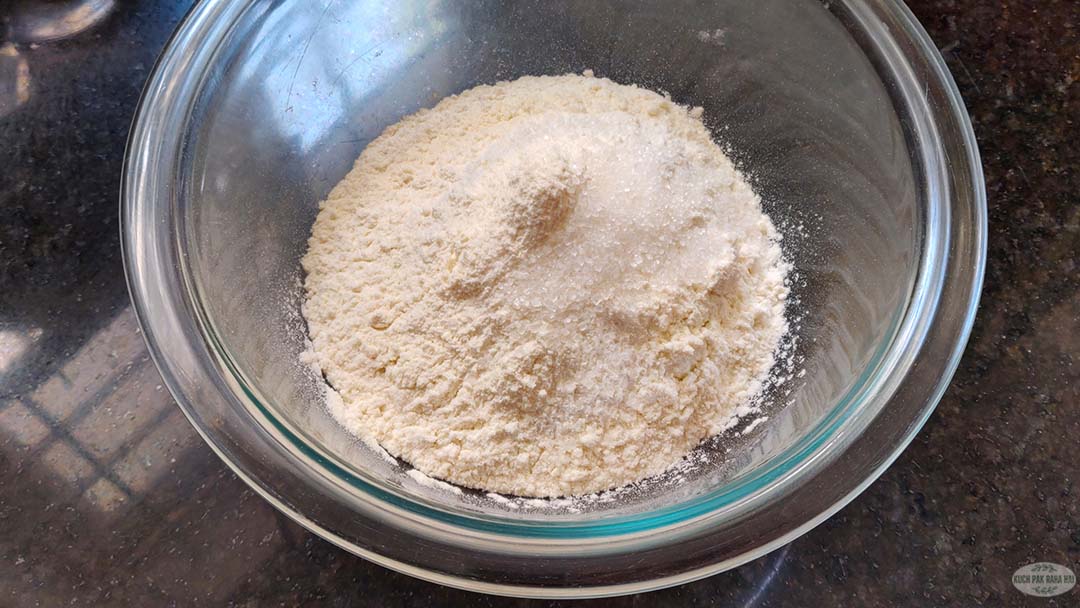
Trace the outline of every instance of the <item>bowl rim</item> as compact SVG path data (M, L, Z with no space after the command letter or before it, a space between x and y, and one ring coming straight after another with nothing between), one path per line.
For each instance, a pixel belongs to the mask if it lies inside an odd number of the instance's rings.
M658 574L644 571L628 582L607 582L601 577L584 581L565 580L553 585L498 582L446 568L432 567L423 560L371 549L378 545L334 527L325 515L308 517L298 501L251 462L249 450L282 459L274 473L292 476L300 484L317 483L320 492L331 499L343 497L342 480L326 474L326 454L298 454L288 432L265 407L218 343L186 271L187 261L175 236L181 224L172 213L178 190L162 167L175 170L182 135L167 128L182 123L200 86L190 75L200 73L252 2L205 0L192 7L162 52L142 93L128 139L121 189L121 238L125 272L134 309L152 358L180 408L205 441L240 478L281 512L330 542L382 565L427 580L474 591L531 597L598 597L655 589L694 580L740 565L784 545L825 520L857 496L895 460L929 417L958 365L973 324L985 267L987 222L985 189L975 136L955 83L936 48L906 6L897 0L840 0L831 11L845 10L864 27L888 37L897 46L895 69L918 71L926 80L922 90L907 91L905 100L924 99L927 139L918 141L935 166L929 177L939 189L931 207L941 231L928 233L913 298L894 325L893 339L882 345L881 359L867 369L879 374L875 408L863 410L853 425L848 407L842 419L831 421L801 460L724 512L711 507L646 529L600 530L603 552L581 550L592 537L511 537L483 529L459 529L460 522L377 495L360 515L393 528L402 538L422 537L442 547L483 552L524 563L540 554L557 561L566 552L577 561L681 542L707 544L732 521L746 519L765 499L797 494L809 482L843 466L860 470L856 482L829 489L829 497L814 504L800 521L780 527L742 547L728 547L708 563L682 564L677 570ZM918 397L901 432L857 468L836 458L865 438L885 404L900 392ZM940 351L943 362L916 387L909 373L918 353ZM235 427L244 417L254 418L262 432L258 445L239 442ZM209 403L236 407L236 421L212 420ZM892 349L900 338L919 347L904 353Z

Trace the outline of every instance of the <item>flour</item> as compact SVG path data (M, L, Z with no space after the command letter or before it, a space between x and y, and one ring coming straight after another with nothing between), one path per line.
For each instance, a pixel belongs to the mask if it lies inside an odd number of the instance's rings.
M419 484L426 487L440 490L461 496L464 492L458 487L434 478L428 476L416 469L411 469L406 474Z
M732 426L736 415L748 412L761 389L785 329L786 272L774 228L749 186L710 138L699 109L684 108L657 93L586 76L532 77L472 89L395 123L365 149L353 169L322 203L304 259L306 297L303 307L317 364L341 398L328 400L329 411L344 427L413 465L424 475L489 492L536 497L580 495L622 486L665 471L704 440Z

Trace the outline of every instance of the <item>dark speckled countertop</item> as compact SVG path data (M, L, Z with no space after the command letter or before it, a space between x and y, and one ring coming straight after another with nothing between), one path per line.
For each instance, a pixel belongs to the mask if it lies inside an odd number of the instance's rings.
M140 89L157 53L190 2L142 0L0 1L0 366L0 606L119 605L288 605L374 606L531 604L447 589L383 569L337 549L289 522L256 496L200 441L164 390L138 333L125 289L119 248L117 195L125 138ZM739 569L675 589L608 601L613 606L1078 605L1080 587L1053 600L1024 597L1010 585L1012 571L1034 561L1050 561L1080 569L1080 257L1080 9L1075 0L913 0L909 4L942 50L968 105L983 154L989 196L990 240L985 292L973 336L952 386L924 429L900 459L862 495L827 522L790 545Z

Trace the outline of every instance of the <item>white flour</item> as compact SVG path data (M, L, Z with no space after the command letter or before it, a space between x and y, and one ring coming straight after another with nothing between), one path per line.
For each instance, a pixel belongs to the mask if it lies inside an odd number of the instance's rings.
M586 76L534 77L472 89L404 119L367 146L354 168L323 202L302 264L307 273L304 308L317 363L342 398L330 400L330 412L351 432L373 441L432 477L487 491L527 496L578 495L620 486L665 471L703 440L724 430L759 391L785 329L786 271L772 223L762 212L757 197L710 137L699 114L651 91Z

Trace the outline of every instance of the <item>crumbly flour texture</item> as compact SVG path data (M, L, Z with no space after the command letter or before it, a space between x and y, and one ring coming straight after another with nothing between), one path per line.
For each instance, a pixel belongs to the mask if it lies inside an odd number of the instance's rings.
M401 120L372 142L321 206L302 265L306 272L304 307L316 363L340 396L327 405L346 429L379 445L431 477L486 491L536 497L577 495L621 486L663 472L724 426L760 392L785 329L786 271L775 229L749 186L710 137L698 110L680 106L660 94L586 74L529 78L474 88Z

